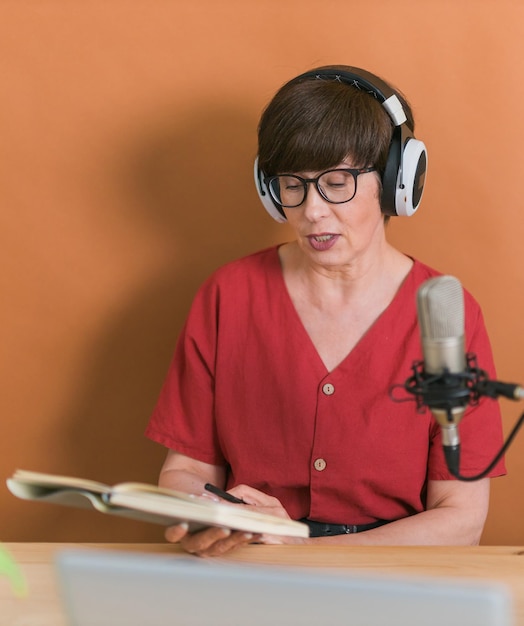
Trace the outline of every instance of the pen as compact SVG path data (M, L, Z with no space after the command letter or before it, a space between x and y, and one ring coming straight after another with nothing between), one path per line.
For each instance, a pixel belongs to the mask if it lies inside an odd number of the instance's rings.
M229 493L210 483L206 483L204 489L212 493L229 502L240 504L245 504L245 501L243 499L235 497L235 496Z

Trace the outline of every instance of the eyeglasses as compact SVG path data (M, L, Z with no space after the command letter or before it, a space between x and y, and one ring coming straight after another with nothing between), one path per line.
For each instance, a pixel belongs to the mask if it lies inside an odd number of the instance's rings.
M357 179L359 175L375 171L374 167L357 169L348 168L327 170L315 178L308 179L292 174L282 174L266 178L265 183L274 201L284 208L294 208L299 206L306 200L309 184L315 184L320 195L328 202L334 204L341 204L351 201L355 196L357 189Z

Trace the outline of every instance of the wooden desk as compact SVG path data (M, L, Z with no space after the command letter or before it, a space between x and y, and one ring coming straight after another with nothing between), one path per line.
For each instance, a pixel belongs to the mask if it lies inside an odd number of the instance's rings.
M505 584L513 594L516 614L515 626L524 626L524 547L481 546L477 547L400 547L275 546L253 545L242 548L224 559L231 561L307 567L331 567L371 573L457 578L481 581L494 581ZM65 548L90 548L119 550L160 554L180 554L178 547L165 544L81 544L9 543L3 545L17 561L29 584L29 595L25 598L17 598L12 595L10 585L5 577L0 578L0 626L67 626L60 602L53 565L53 558L56 551Z

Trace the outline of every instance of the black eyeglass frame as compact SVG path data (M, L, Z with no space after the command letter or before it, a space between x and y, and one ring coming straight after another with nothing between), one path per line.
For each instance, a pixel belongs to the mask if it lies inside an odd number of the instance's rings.
M366 168L335 168L324 171L317 178L304 178L295 174L286 173L264 178L264 182L274 202L283 208L296 208L302 205L306 200L309 188L309 184L314 184L318 192L324 200L331 204L343 204L351 201L355 196L357 192L357 179L359 175L372 172L378 169L374 167L368 167ZM332 201L326 196L319 184L319 179L326 174L337 171L343 171L351 174L355 183L354 193L349 199L341 201ZM291 205L281 203L273 191L271 183L282 176L292 176L301 182L304 190L304 197L300 203Z

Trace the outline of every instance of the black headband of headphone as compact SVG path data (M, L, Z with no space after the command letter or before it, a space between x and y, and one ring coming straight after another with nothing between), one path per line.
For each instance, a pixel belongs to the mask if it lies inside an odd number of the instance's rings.
M400 215L410 216L417 210L420 203L424 187L427 164L427 152L424 144L413 136L414 124L409 112L405 110L401 100L394 89L378 77L368 71L357 68L331 66L308 71L290 80L288 84L310 80L334 80L366 92L377 99L388 113L394 128L382 181L381 207L384 214L393 216ZM255 163L255 181L260 198L264 206L271 216L278 221L286 221L285 213L280 205L273 200L264 182L264 173L258 168L258 157Z

